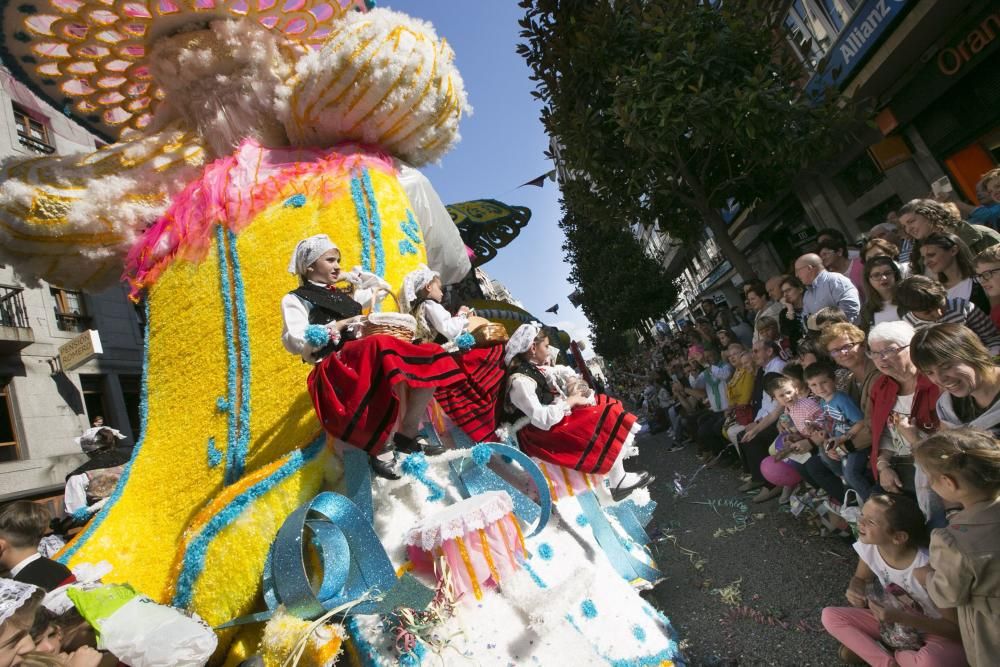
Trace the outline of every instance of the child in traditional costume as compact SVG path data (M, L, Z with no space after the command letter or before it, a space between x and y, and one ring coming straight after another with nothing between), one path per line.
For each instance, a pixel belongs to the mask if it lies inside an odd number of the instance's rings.
M635 416L625 411L621 403L604 395L586 396L579 392L563 396L547 364L549 345L547 336L538 324L523 324L513 335L507 345L505 360L508 369L507 392L504 402L504 419L513 426L519 446L528 454L548 462L586 473L608 475L613 499L618 502L636 489L648 485L654 478L647 472L627 473L622 464L640 427Z
M287 350L316 365L309 377L308 385L317 415L328 433L369 453L372 468L377 475L390 479L400 478L392 468L392 455L385 448L394 426L393 444L399 452L430 451L426 440L417 436L421 418L435 390L461 381L463 374L455 361L440 345L429 343L418 344L387 335L374 335L356 338L354 332L361 321L362 303L372 302L373 290L385 289L389 286L372 274L361 275L363 287L350 295L334 286L343 276L340 271L340 251L326 235L320 234L298 242L288 270L301 278L301 286L282 298L284 325L282 340Z
M454 343L457 349L453 356L464 371L463 381L435 390L435 398L449 418L475 442L495 439L496 419L496 407L505 373L503 362L504 348L503 340L475 339L472 332L491 323L475 315L463 305L454 317L442 306L443 292L439 274L424 266L406 275L404 280L401 300L416 320L418 338L443 344Z

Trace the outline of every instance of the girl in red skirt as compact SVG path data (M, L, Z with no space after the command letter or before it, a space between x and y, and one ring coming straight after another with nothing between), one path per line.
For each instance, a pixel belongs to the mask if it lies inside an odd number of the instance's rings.
M316 365L309 376L308 385L316 412L325 430L335 437L367 452L374 472L389 479L399 478L392 468L392 454L386 446L394 429L393 442L396 450L408 453L427 449L426 441L416 437L422 416L435 390L462 381L463 373L451 356L438 345L431 343L415 344L387 335L374 335L358 338L353 334L361 320L362 303L371 302L372 290L387 289L389 285L373 274L342 275L340 271L340 251L326 235L317 235L299 242L289 265L289 272L300 276L301 286L282 298L284 325L282 340L287 350ZM344 277L361 285L352 295L335 288L335 284Z
M449 418L475 442L495 439L497 401L505 374L503 362L504 346L501 341L473 347L475 341L470 332L487 321L472 315L470 309L463 305L454 317L442 306L443 292L439 275L425 266L407 275L404 280L401 300L417 321L417 338L433 341L456 349L453 355L464 372L462 381L436 390L435 398Z
M546 366L549 348L548 337L538 324L523 324L513 335L507 345L505 360L508 370L507 394L504 403L505 420L513 425L518 443L525 453L551 463L587 473L607 474L613 499L619 502L635 489L648 485L654 478L646 471L626 472L622 463L639 428L635 416L625 411L621 403L602 394L587 398L581 393L563 394Z

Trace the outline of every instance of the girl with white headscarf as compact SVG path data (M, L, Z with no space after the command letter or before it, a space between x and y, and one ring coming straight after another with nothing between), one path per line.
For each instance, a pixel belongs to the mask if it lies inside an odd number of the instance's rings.
M441 343L454 342L459 350L452 355L463 370L463 381L436 390L435 398L448 417L475 442L493 440L496 427L496 407L505 374L503 362L504 343L496 342L473 347L475 341L470 331L490 323L486 320L475 316L464 305L454 317L442 306L443 293L439 274L426 267L421 267L405 276L401 301L417 321L417 336L421 338Z
M333 437L368 452L374 473L390 480L400 476L392 469L392 455L387 446L391 432L395 450L406 453L430 450L426 440L417 436L421 419L435 389L462 381L462 370L440 345L430 343L416 344L387 335L353 336L354 326L361 320L362 304L371 302L372 290L385 289L389 286L376 276L355 271L353 276L340 272L340 251L326 235L317 235L298 242L288 270L300 277L301 285L281 299L284 324L282 341L288 351L315 365L308 378L308 387L320 422ZM344 278L362 287L351 294L335 287Z
M633 448L632 442L640 427L635 416L627 412L619 401L600 394L595 397L587 397L578 392L565 397L547 368L549 344L547 335L538 324L522 324L507 343L505 362L508 367L507 393L504 402L504 420L515 426L517 441L521 449L531 456L553 464L592 474L606 474L610 483L612 496L615 501L621 500L634 490L648 485L654 478L647 472L625 472L622 462Z

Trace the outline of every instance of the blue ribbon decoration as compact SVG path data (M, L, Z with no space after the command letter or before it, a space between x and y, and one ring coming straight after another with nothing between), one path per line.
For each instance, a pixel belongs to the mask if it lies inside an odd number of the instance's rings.
M593 531L595 540L605 553L610 563L619 574L628 581L641 578L652 583L661 579L662 575L659 571L631 555L601 509L599 502L592 491L587 491L577 496L584 515Z
M655 501L651 501L647 506L640 508L633 500L627 500L607 508L608 512L617 519L630 538L641 545L649 545L650 539L644 528L648 524L656 505Z
M345 494L357 507L367 519L369 523L373 523L374 512L373 507L371 471L367 453L355 447L345 447L342 455L342 459L344 468L343 475L345 482Z
M303 619L314 619L339 606L358 601L346 614L387 614L400 605L422 610L433 600L434 592L408 575L397 580L390 560L372 527L371 520L355 503L340 494L325 491L290 514L278 532L267 560L263 577L264 599L268 610L229 621L217 629L264 621L271 618L279 605L284 605L288 613ZM313 592L303 552L303 539L307 530L322 567L322 576L319 591ZM365 599L375 591L378 595Z
M527 524L538 522L527 537L539 534L549 521L552 502L548 483L538 466L526 455L519 450L501 443L480 443L473 448L472 457L454 460L449 464L458 487L465 499L489 491L505 491L511 496L515 514ZM519 464L531 478L538 490L539 504L535 502L486 466L495 453L506 457ZM481 453L489 453L485 458Z

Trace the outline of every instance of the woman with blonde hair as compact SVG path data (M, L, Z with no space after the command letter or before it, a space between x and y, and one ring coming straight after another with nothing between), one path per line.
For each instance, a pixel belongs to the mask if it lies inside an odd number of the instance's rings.
M913 363L942 391L937 403L937 413L943 425L953 427L967 426L1000 435L1000 368L994 362L993 357L973 331L960 324L936 324L919 329L911 342Z

